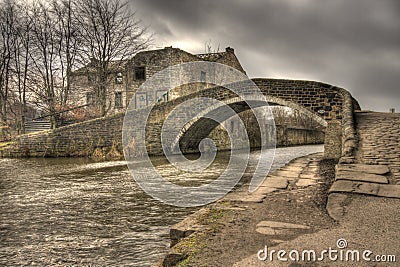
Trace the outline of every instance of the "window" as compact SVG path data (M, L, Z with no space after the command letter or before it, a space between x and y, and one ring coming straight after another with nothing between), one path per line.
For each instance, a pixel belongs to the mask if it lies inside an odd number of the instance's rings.
M146 79L145 72L145 67L143 66L141 67L135 67L135 80L144 80Z
M136 101L136 108L138 109L143 108L147 106L147 94L145 93L137 93L136 95L135 93Z
M88 83L92 83L95 82L95 75L93 74L89 74L88 73L87 78Z
M122 94L122 92L115 92L115 109L118 109L123 107Z
M115 82L119 84L122 84L123 80L123 77L122 73L117 73L117 75L115 79Z
M86 104L89 105L93 105L95 101L95 97L94 92L87 92L86 95Z
M205 71L201 71L200 80L202 82L206 82L206 72Z

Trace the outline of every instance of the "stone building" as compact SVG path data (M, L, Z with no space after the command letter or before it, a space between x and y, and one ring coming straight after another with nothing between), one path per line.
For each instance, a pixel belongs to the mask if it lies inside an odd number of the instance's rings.
M70 77L70 92L67 105L72 111L64 113L69 123L73 123L95 118L100 116L101 114L97 99L96 88L98 84L96 69L97 62L93 58L90 63L83 67L74 71ZM124 61L117 61L109 63L108 72L108 79L106 85L107 90L105 95L106 97L106 102L107 114L109 115L123 111L124 106L122 97L126 89L125 81L123 79L125 71L126 60Z
M215 62L227 65L245 73L239 61L234 52L233 48L227 47L224 52L200 54L192 54L178 48L166 47L162 49L139 52L129 60L110 62L107 86L106 99L108 114L114 114L125 110L135 95L134 104L136 108L141 108L156 100L161 101L166 101L201 89L208 86L207 84L198 84L194 86L183 87L178 90L174 89L172 94L166 94L162 91L156 91L145 94L135 94L139 87L154 74L170 66L193 61L208 61ZM96 82L95 67L96 63L93 59L92 62L74 72L71 77L71 92L70 99L71 105L78 106L88 105L84 108L89 109L95 106L95 102L96 95L94 90ZM199 75L205 75L205 73L199 73Z

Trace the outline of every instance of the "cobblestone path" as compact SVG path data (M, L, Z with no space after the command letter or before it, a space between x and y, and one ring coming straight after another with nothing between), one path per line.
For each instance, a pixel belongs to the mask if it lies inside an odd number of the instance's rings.
M355 113L357 125L357 131L359 138L359 147L356 156L359 163L372 164L387 165L392 173L397 184L400 184L400 113L365 112Z

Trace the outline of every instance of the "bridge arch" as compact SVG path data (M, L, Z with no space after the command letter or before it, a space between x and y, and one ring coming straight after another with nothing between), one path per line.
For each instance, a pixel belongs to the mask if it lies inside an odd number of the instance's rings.
M282 106L297 110L306 116L309 117L325 128L327 125L327 121L313 112L298 104L278 97L267 95L261 99L259 95L246 95L246 102L241 97L234 97L222 100L220 103L209 107L203 111L186 123L174 140L171 145L171 150L176 152L179 148L183 151L197 151L201 141L209 135L219 124L219 123L213 120L209 119L211 117L218 118L218 121L225 121L233 116L231 113L224 113L223 110L224 106L226 105L233 109L238 114L250 109L248 102L254 107L261 107L266 106L266 101L269 106ZM272 122L270 127L276 127Z

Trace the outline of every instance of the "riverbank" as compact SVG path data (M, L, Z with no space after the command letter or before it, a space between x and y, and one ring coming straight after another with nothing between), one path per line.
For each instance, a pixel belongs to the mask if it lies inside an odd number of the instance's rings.
M195 213L171 229L171 237L173 246L165 259L159 266L223 266L246 267L279 266L397 266L400 255L400 228L400 218L398 186L388 183L394 196L385 197L362 191L367 187L340 192L341 198L340 208L341 212L339 217L334 204L339 199L330 197L339 195L333 189L332 183L338 183L344 178L337 174L342 170L335 165L336 161L323 159L321 154L314 154L291 161L288 165L273 173L255 193L249 195L245 186L239 190L231 193L221 200ZM352 179L358 179L364 172L357 169L353 173ZM376 165L371 167L376 172L380 170ZM331 213L331 218L327 212L327 206ZM390 172L386 178L392 178Z
M0 266L151 266L169 250L169 234L170 228L197 210L199 208L183 208L167 205L146 194L135 182L123 161L104 161L99 162L86 158L17 158L12 159L0 159L0 178L2 186L0 192L0 205L1 221L0 234L3 240L0 244ZM174 166L162 158L152 158L153 163L163 176L173 182L190 184L195 183L207 183L223 171L230 157L230 153L223 152L218 154L213 164L199 175L189 176L184 173L176 172ZM323 145L277 148L272 169L279 168L292 159L312 153L323 151ZM252 169L260 156L260 151L252 151L249 156L249 173L253 173Z
M335 164L334 160L323 160L321 152L293 160L284 167L270 175L259 189L253 194L248 194L246 185L228 195L221 200L197 212L174 227L171 231L172 244L177 243L171 249L161 266L231 266L252 255L256 255L258 251L266 246L270 247L295 238L301 235L314 233L324 229L334 228L337 224L327 213L325 207L327 199L327 192L334 178ZM183 238L186 234L186 237L178 241L179 237Z

